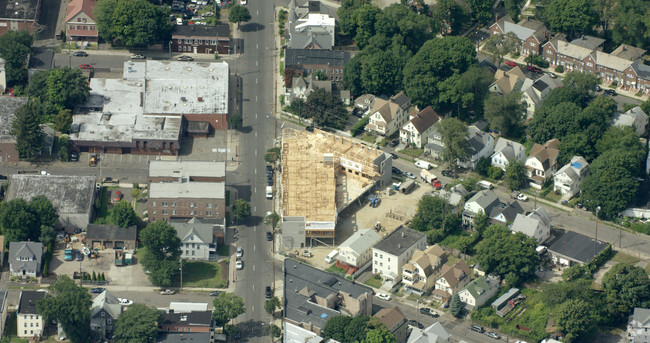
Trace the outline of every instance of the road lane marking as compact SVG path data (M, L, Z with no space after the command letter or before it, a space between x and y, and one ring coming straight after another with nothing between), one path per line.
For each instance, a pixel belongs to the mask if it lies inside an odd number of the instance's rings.
M256 47L256 49L259 49L259 45L257 42Z
M258 61L256 59L256 66L258 66Z
M257 130L255 133L255 137L259 136L257 134Z
M252 307L252 312L254 312L254 304Z
M259 155L258 154L258 152L256 149L255 151L255 156Z
M258 114L256 112L255 117L257 120L258 118Z
M256 206L253 207L253 212L256 212Z
M255 265L253 265L253 271L255 271Z
M258 79L256 77L256 84L258 84Z
M254 170L255 174L257 174L257 169Z
M256 245L253 246L254 249L252 250L256 251Z
M256 96L255 99L256 103L258 100L258 96Z

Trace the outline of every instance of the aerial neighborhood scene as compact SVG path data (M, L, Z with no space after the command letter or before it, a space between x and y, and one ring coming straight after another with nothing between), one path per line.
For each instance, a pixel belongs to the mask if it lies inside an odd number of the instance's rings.
M634 0L1 0L0 6L0 342L129 343L486 343L499 341L522 343L648 343L650 334L650 1Z

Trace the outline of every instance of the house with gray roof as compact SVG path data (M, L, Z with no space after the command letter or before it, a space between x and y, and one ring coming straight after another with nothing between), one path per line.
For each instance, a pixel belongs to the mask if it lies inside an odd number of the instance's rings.
M514 221L516 216L525 212L518 201L511 201L513 202L503 203L499 206L494 207L489 214L490 222L506 226Z
M521 144L507 139L502 137L499 137L496 142L494 152L491 157L491 165L500 168L505 171L510 162L517 161L523 161L527 158L526 152L526 148Z
M637 342L646 342L650 341L650 309L644 308L635 308L633 314L630 316L627 327L627 333L626 342L632 343Z
M594 237L587 236L571 231L565 231L562 235L554 237L546 243L553 262L564 267L569 267L575 264L585 264L590 262L596 256L605 250L611 244L600 241L594 242Z
M605 41L606 40L598 37L586 35L581 35L581 36L571 41L570 43L579 46L589 49L594 50L599 49L597 50L602 50L602 46Z
M472 225L474 217L481 212L489 215L495 207L500 206L501 202L495 193L491 190L483 190L478 192L468 200L465 204L463 212L462 211L463 223L465 225Z
M306 100L307 96L317 89L324 89L328 93L332 93L333 85L331 80L318 80L313 74L309 74L306 78L302 75L293 76L291 88L286 91L285 98L288 105L294 100L299 98L305 100Z
M91 317L90 328L104 338L112 338L116 321L122 312L122 306L117 298L107 290L105 290L93 299L91 310Z
M294 326L312 331L321 336L322 330L330 319L335 316L346 315L351 316L372 314L373 292L371 288L349 280L337 274L329 273L312 267L292 259L285 259L283 268L284 274L284 297L283 307L284 320Z
M526 105L526 119L531 120L537 108L541 105L543 100L550 94L552 90L561 86L561 79L558 78L554 79L546 73L543 76L536 80L530 80L521 90L522 94L522 98Z
M381 236L373 229L363 229L356 232L341 244L338 249L339 253L336 257L337 260L347 265L358 268L362 267L372 259L372 248L377 242L381 240Z
M500 287L500 280L498 276L494 275L486 275L472 281L461 290L458 293L460 299L463 303L467 311L471 311L476 308L483 306L487 301L496 295Z
M27 277L35 277L41 272L41 261L43 253L43 244L39 242L28 242L25 241L21 242L10 242L9 249L9 257L10 271L12 276Z
M90 224L87 226L86 241L92 249L98 248L99 250L115 248L120 248L132 250L137 248L137 226L133 225L125 228L118 227L114 225Z
M550 237L551 229L551 220L547 213L543 207L539 207L527 215L517 214L509 229L513 232L520 232L531 238L535 238L539 244L543 244Z
M289 33L289 48L296 49L322 49L331 50L335 43L335 18L331 17L327 14L317 13L306 13L308 14L301 18L290 16L291 20L289 23L290 28Z
M188 260L216 260L219 256L218 252L219 236L222 244L225 236L225 221L222 219L208 219L192 218L188 220L176 219L169 222L176 229L178 237L181 239L181 246L182 258Z
M477 128L469 126L468 130L469 134L467 138L469 142L469 146L468 150L469 156L466 160L458 160L457 164L462 167L474 169L479 159L486 157L490 157L494 151L494 136Z
M456 208L457 208L462 205L462 204L464 200L464 196L459 193L452 191L447 191L443 189L442 188L439 192L431 194L438 196L443 199L450 205Z
M448 333L446 331L440 322L437 322L429 326L424 329L415 328L412 330L407 342L408 343L442 343L451 341L451 335Z
M427 106L426 108L412 116L408 122L400 129L400 141L405 144L411 144L415 146L419 149L423 147L426 143L427 136L434 130L434 124L441 120L442 118L439 114L430 107L432 106Z
M549 32L543 23L538 21L527 18L527 17L515 24L510 16L507 15L499 19L489 27L490 35L492 36L500 34L504 34L512 32L520 42L519 52L523 55L540 55L542 45L548 40Z
M632 127L639 136L644 136L647 132L649 120L648 116L639 105L623 113L616 112L611 121L613 126L624 127L628 126Z
M39 315L37 307L37 302L49 293L45 290L40 290L36 291L30 290L22 290L19 297L18 306L16 311L17 327L17 336L21 338L31 338L40 337L45 328L44 327L44 320L43 316Z
M59 215L58 227L73 228L85 228L94 216L94 207L96 192L96 176L62 175L39 175L15 174L10 176L10 185L6 196L8 201L13 199L20 198L28 201L37 196L45 196L52 204Z
M401 343L406 342L408 334L408 321L397 305L392 308L383 308L373 316L380 322L393 334L396 343Z
M435 158L441 158L443 149L444 149L444 144L442 140L442 136L437 128L435 124L431 132L427 137L427 142L424 147L424 151L430 155Z
M643 63L642 56L646 54L646 50L629 45L625 44L621 44L613 51L609 54L631 61Z
M590 173L589 163L581 156L573 156L568 164L565 165L556 172L553 177L554 181L554 192L560 192L565 200L567 200L579 193L581 183Z
M396 283L402 280L402 273L403 267L411 258L414 254L416 250L425 250L426 246L426 234L410 229L404 226L400 226L386 236L373 247L373 273L381 276L384 280L388 280Z

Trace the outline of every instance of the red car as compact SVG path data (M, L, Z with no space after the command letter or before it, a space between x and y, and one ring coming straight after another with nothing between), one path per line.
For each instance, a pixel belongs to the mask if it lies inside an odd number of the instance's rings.
M81 64L80 67L82 69L93 69L93 66L88 64Z
M540 73L543 71L539 68L537 67L530 65L532 66L527 66L527 69L532 72L536 73Z
M434 181L433 184L432 184L435 189L438 190L442 188L442 186L441 182L437 181Z
M120 192L119 190L115 192L114 201L114 202L118 202L121 201L122 195L121 190Z
M515 62L511 61L506 61L505 64L509 66L515 67L519 65Z

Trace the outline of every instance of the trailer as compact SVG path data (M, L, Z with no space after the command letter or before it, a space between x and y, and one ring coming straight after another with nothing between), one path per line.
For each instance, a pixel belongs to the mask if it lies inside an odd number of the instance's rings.
M402 185L399 186L399 191L404 194L408 194L409 193L415 188L416 184L415 180L411 179L410 179L400 184Z
M427 183L432 184L437 180L437 176L425 169L422 169L420 173L420 177L423 178L421 179Z

